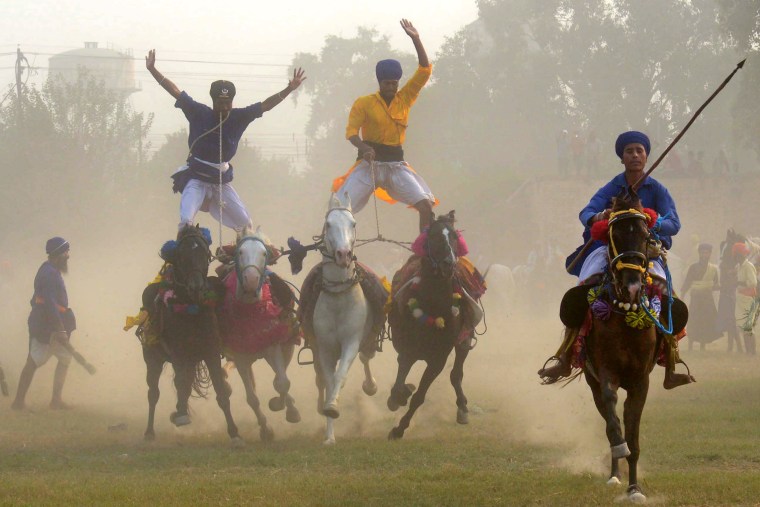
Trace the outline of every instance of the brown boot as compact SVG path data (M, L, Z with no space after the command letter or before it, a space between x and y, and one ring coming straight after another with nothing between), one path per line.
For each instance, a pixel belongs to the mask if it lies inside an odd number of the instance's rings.
M681 360L678 351L678 347L677 340L671 335L665 335L666 344L669 348L667 360L665 377L663 383L664 388L669 390L679 386L691 383L696 382L695 378L691 375L688 366L685 362ZM684 374L675 372L675 366L680 363L684 365L688 372Z

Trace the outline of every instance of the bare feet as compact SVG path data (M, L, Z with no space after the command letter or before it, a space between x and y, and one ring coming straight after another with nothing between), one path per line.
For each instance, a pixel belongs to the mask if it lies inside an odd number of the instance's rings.
M73 408L72 406L66 403L61 400L52 400L49 405L50 409L55 410L69 410Z
M672 372L667 372L663 384L664 388L669 390L677 387L683 385L696 382L695 378L692 375Z
M572 371L571 365L563 360L563 358L552 357L547 362L547 363L553 359L558 362L554 365L547 368L546 365L537 372L539 376L543 379L544 383L552 383L563 377L568 377Z

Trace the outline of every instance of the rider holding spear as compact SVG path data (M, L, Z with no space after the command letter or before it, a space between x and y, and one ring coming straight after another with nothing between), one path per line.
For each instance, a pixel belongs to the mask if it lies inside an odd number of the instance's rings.
M745 63L746 59L740 62L721 84L695 112L689 121L648 170L644 171L651 146L648 137L640 132L632 131L621 134L615 144L616 153L625 167L625 171L599 190L578 216L585 228L584 238L588 241L568 258L567 272L579 276L580 285L594 285L600 281L599 275L606 270L608 261L605 248L598 242L591 239L590 228L597 221L609 219L612 198L623 192L637 192L642 205L657 212L658 218L652 229L653 234L660 244L656 245L659 251L652 254L652 273L662 278L664 263L659 249L668 249L672 243L671 237L679 231L680 225L674 202L666 188L649 176L685 133L711 101L716 97ZM568 320L578 320L576 313L586 311L585 292L570 289L563 299L559 314L566 325L565 337L557 354L549 359L557 361L555 365L541 368L538 373L545 383L553 383L571 375L576 359L574 352L578 352L579 325L571 324ZM666 374L663 387L669 389L696 381L690 374L675 374L675 363L682 362L678 356L677 340L670 338L664 341L670 349L667 354Z

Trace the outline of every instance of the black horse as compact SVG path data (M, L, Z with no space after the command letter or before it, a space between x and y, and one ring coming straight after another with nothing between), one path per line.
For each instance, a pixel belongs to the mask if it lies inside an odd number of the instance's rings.
M467 399L462 389L463 366L470 349L466 344L456 345L462 331L464 303L455 275L458 259L458 233L454 228L454 211L446 215L438 217L429 228L424 256L411 258L394 277L392 289L393 299L389 317L393 345L398 354L398 373L387 402L389 409L394 411L411 399L407 413L402 417L398 425L391 430L389 439L401 439L415 412L423 402L430 386L444 368L451 351L455 348L455 360L450 379L457 396L457 422L466 425L468 416ZM404 383L414 363L421 360L427 363L418 388L414 393L414 385ZM419 278L408 280L409 275L417 271L415 264L419 265Z
M211 255L208 242L198 227L189 226L181 230L175 245L167 255L167 263L162 282L149 285L143 293L143 307L150 313L150 328L156 339L153 343L143 340L143 355L147 368L147 375L149 410L148 423L145 433L145 440L153 440L155 436L153 425L155 410L159 397L159 379L165 362L172 362L175 374L174 382L177 392L176 410L169 418L177 426L189 424L188 401L194 386L198 391L200 362L204 362L216 394L217 401L225 416L228 435L237 443L240 438L230 410L230 390L221 362L221 349L215 312L215 307L223 289L216 278L207 276Z

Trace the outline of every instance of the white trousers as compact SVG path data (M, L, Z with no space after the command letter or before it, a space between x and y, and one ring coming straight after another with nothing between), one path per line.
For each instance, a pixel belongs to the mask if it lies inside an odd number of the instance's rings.
M607 246L602 245L591 252L585 260L580 272L579 279L581 282L589 278L590 276L604 272L609 263L607 251ZM651 274L665 280L666 275L660 258L653 260L653 268L649 269Z
M180 206L180 217L179 230L186 225L193 225L195 216L198 211L208 211L215 220L220 221L219 206L219 185L215 183L207 183L192 178L186 185L181 195ZM252 225L250 217L240 198L230 183L222 184L222 224L239 231L244 227Z
M375 161L375 186L384 188L393 199L408 205L412 205L427 199L431 204L435 202L435 198L425 181L403 161L395 162L379 162ZM362 161L349 175L346 180L337 192L341 196L347 191L351 201L352 211L359 212L367 203L374 190L371 166L367 161Z
M37 367L40 367L47 363L52 356L56 356L59 362L63 364L70 364L72 357L71 353L56 340L51 339L51 343L43 343L33 337L30 340L30 345L29 354Z

